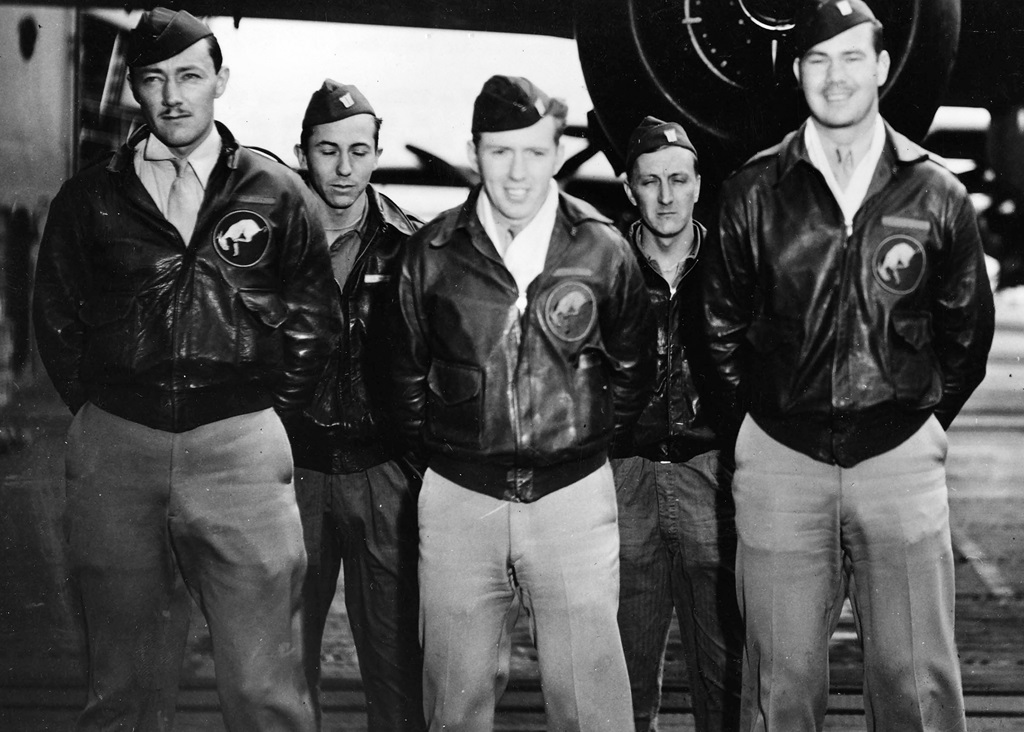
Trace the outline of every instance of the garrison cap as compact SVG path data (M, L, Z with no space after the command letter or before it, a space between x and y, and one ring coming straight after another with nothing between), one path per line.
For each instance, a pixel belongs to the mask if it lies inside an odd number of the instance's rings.
M355 85L342 84L331 79L325 79L320 89L314 92L307 106L302 123L302 129L310 129L315 126L336 121L360 114L376 115L370 103Z
M690 150L696 158L697 152L684 129L678 122L666 122L652 116L646 116L631 134L627 148L625 171L629 174L637 158L641 155L668 146L676 146Z
M150 65L171 58L200 40L213 35L209 27L185 10L174 11L163 7L157 7L152 10L144 13L135 28L129 33L126 44L125 57L130 68Z
M471 131L475 134L485 132L497 132L527 128L533 125L546 115L551 114L564 117L566 106L561 99L553 99L528 80L522 77L496 75L487 80L475 101Z
M798 58L802 58L812 47L862 23L871 23L880 29L881 25L867 4L862 0L807 0L796 18L793 36Z

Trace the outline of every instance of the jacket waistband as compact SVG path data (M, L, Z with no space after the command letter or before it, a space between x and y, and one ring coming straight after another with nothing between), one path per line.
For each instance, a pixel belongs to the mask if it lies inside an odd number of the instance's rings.
M222 386L179 392L173 392L137 386L92 385L89 390L88 399L97 406L112 414L154 429L178 433L224 419L273 407L273 396L265 387L233 384L229 387Z
M518 467L488 463L466 462L442 455L432 455L428 466L443 477L467 489L502 500L527 503L532 502L580 480L600 468L608 460L605 451L556 465L536 467Z

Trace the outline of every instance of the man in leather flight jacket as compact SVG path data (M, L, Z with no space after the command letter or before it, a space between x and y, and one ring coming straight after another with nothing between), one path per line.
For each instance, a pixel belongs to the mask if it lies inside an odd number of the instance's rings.
M126 43L130 84L147 123L108 161L88 167L64 184L51 206L38 260L34 312L40 355L59 394L75 414L67 436L67 535L70 567L82 598L88 653L88 699L76 729L159 731L172 728L179 671L189 628L190 591L204 613L212 635L218 688L228 730L313 730L314 720L300 658L300 596L306 561L292 480L292 460L282 420L308 402L341 324L322 231L312 213L313 200L292 171L237 144L228 129L213 122L213 108L229 77L209 28L185 12L157 8L144 14Z
M793 29L799 55L793 66L812 115L801 128L744 165L723 187L717 247L708 253L705 304L713 358L729 392L737 433L734 493L739 540L737 578L747 628L743 710L747 729L820 730L828 694L828 642L847 592L852 602L863 647L867 716L878 730L963 730L965 725L960 672L954 638L954 578L945 477L946 429L983 376L993 333L994 312L975 215L964 187L921 149L891 129L878 114L879 87L886 82L890 60L882 45L881 26L863 0L808 2Z
M328 80L310 97L296 153L319 203L318 216L328 234L334 277L342 292L344 330L310 406L301 417L288 423L296 467L296 487L309 560L304 592L304 663L319 724L320 652L325 626L343 564L346 604L364 685L371 732L415 731L424 729L421 690L422 663L418 635L417 547L415 497L418 481L402 456L386 402L390 392L391 328L397 302L399 258L407 239L422 224L368 184L380 157L379 132L381 121L357 87Z
M649 292L658 328L655 392L626 441L612 450L620 531L620 601L618 619L632 689L635 730L657 729L663 662L674 607L686 656L696 729L701 732L738 729L743 639L742 619L737 605L734 569L736 538L731 492L732 464L722 458L721 441L713 427L715 398L701 306L699 279L706 229L692 217L701 182L696 151L682 125L648 117L632 132L626 151L626 193L641 215L627 233Z
M401 426L409 442L425 451L428 466L419 498L421 625L424 648L424 707L430 729L489 729L508 674L511 629L520 600L529 610L537 644L549 728L617 732L632 728L628 679L616 622L618 595L618 542L614 486L606 454L614 432L627 433L648 398L653 372L653 331L648 298L635 258L610 222L587 205L560 193L552 179L560 161L566 107L523 78L494 76L476 99L469 153L483 180L464 205L440 215L410 239L399 288L402 338L396 356L396 394Z

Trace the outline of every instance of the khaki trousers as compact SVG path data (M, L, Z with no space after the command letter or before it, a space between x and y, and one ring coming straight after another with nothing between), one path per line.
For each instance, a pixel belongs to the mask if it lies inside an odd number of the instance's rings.
M162 432L116 417L88 403L77 413L68 431L66 532L73 578L81 595L88 648L88 700L75 728L79 730L170 730L193 596L206 618L212 639L218 690L227 730L313 730L313 713L301 664L300 594L306 563L301 526L293 488L291 454L283 425L272 410L237 416L181 433Z
M899 447L847 469L819 462L774 441L748 416L737 437L734 493L739 543L737 566L738 598L746 620L746 660L743 695L744 731L799 732L822 729L828 695L828 643L847 593L851 600L864 656L864 700L869 732L964 731L965 723L961 678L954 638L954 573L945 478L946 436L934 416Z

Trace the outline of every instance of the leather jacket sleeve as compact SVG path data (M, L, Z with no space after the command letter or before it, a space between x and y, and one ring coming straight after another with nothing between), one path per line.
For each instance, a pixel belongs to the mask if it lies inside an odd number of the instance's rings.
M61 398L74 413L86 402L85 389L79 377L79 365L81 360L84 328L79 316L81 306L91 285L89 278L90 269L86 266L81 238L81 224L76 215L71 185L66 183L51 203L39 251L34 289L33 317L38 348L44 365Z
M992 342L994 329L994 311L993 296L988 281L983 251L975 214L969 199L964 195L948 199L945 251L949 254L941 264L941 271L937 273L932 311L933 345L942 376L943 395L935 410L935 415L944 428L948 428L971 394L984 378L988 353Z
M290 245L286 248L281 265L281 296L288 308L289 314L284 326L284 359L282 376L274 390L275 406L282 416L290 416L302 409L310 399L341 331L341 315L340 296L334 279L324 232L313 218L312 207L308 198L293 211L286 236Z
M615 442L626 439L653 393L656 364L655 356L656 324L650 302L650 296L635 258L623 242L624 258L614 279L609 304L601 314L601 330L610 364L615 420Z
M735 437L746 411L741 389L741 350L745 334L753 319L756 285L756 261L747 243L742 206L733 203L726 186L722 195L722 206L717 225L709 231L708 250L705 256L702 283L702 297L709 352L714 371L712 378L719 390L720 428L726 438Z
M414 462L420 462L425 452L422 433L425 418L426 394L430 357L421 309L422 303L421 283L423 258L417 250L424 245L420 235L414 235L407 244L401 268L398 296L399 302L393 319L394 347L392 375L395 388L392 406L401 441Z

